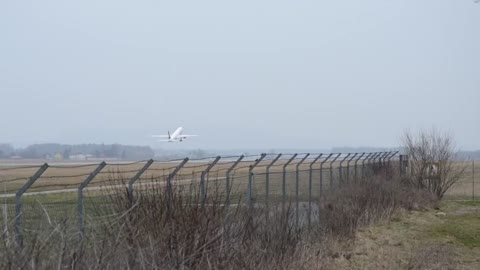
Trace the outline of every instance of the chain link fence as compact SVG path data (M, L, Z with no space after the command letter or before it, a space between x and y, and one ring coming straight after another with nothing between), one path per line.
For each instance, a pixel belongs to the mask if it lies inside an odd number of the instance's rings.
M228 205L243 205L247 208L274 207L290 204L294 208L292 219L298 226L302 226L317 216L319 210L316 202L325 194L334 189L373 175L377 166L389 164L401 171L398 152L378 152L374 153L322 153L266 154L246 156L222 156L197 159L185 159L165 161L150 160L126 163L75 164L65 165L19 166L8 165L0 167L1 200L3 209L0 222L13 228L20 246L31 233L60 222L79 232L80 237L118 215L111 194L126 192L132 202L139 196L148 196L149 190L160 189L168 193L174 191L190 195L198 193L203 204L208 196L214 195Z
M447 192L445 195L445 199L450 200L463 200L461 201L470 200L478 200L478 196L480 195L480 184L478 180L478 175L480 172L480 161L472 160L465 160L461 161L457 161L457 166L465 168L464 173L460 180L453 185Z

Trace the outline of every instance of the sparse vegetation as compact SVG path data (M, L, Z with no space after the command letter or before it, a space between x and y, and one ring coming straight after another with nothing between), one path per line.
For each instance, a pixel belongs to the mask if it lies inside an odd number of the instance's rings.
M403 138L404 146L407 152L409 160L409 181L419 189L425 189L436 195L439 199L443 198L446 192L457 182L461 179L466 169L465 165L455 162L457 153L452 135L447 133L443 133L433 128L431 131L421 131L417 134L406 132Z
M460 243L465 246L471 248L480 248L480 213L478 206L479 205L477 202L477 207L475 211L467 211L464 213L458 213L454 215L450 215L441 217L441 221L433 227L431 233L433 237L440 238L453 238Z
M293 220L295 214L293 204L286 203L285 207L272 207L267 210L260 205L250 210L243 204L233 204L229 207L224 204L224 194L217 192L208 197L203 205L196 188L183 186L173 189L172 193L167 193L164 186L156 185L147 190L139 190L133 201L122 188L105 193L115 208L103 213L104 218L91 220L83 244L78 246L78 233L67 220L51 219L47 210L43 211L44 218L48 226L31 233L23 250L16 246L11 229L12 222L6 219L2 236L4 244L0 256L1 268L25 268L38 269L61 268L94 268L167 269L326 269L340 256L344 256L339 248L344 240L353 238L358 229L390 218L400 208L428 207L435 199L427 199L421 192L404 183L396 176L386 177L385 170L377 169L377 176L339 187L319 203L320 215L314 218L310 227L304 221L297 227Z
M454 251L451 246L443 244L435 244L423 246L416 248L409 259L408 265L408 269L415 270L431 269L432 270L450 269L454 269L455 263L455 259L456 255Z

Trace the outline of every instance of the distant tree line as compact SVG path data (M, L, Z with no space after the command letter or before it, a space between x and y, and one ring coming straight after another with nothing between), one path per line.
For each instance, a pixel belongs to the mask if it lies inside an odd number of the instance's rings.
M157 158L161 160L179 159L187 157L191 159L198 159L202 158L215 156L219 154L218 152L206 151L201 149L191 150L185 150L187 149L179 150L174 150L176 151L161 149L154 149Z
M7 144L0 144L0 158L4 158L11 157L9 156L15 155L15 150L11 145Z
M331 149L331 152L336 153L359 153L366 152L364 153L375 152L394 151L399 149L386 148L374 147L335 147Z
M480 150L475 150L477 151L460 151L457 156L458 159L467 160L480 160Z
M76 155L87 155L96 158L111 158L129 160L140 160L153 158L155 154L151 148L147 146L136 146L116 144L106 145L108 144L85 144L73 145L49 143L50 144L34 144L22 149L15 149L7 144L0 144L0 158L7 158L16 155L26 159L42 159L52 157L60 157L63 159L68 159Z

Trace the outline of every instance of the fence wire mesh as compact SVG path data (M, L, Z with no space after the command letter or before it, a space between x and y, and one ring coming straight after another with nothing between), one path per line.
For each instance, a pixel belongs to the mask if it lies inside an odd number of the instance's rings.
M269 154L242 156L210 157L201 159L182 159L162 161L149 161L106 163L101 169L99 164L45 165L47 169L38 176L40 166L0 166L0 183L2 188L0 195L3 207L3 213L0 218L2 223L15 227L22 240L29 239L31 233L51 224L63 222L85 234L102 227L104 223L120 218L118 209L121 204L134 203L140 197L154 197L161 193L170 193L174 196L195 197L203 198L203 203L208 204L211 199L230 205L243 205L256 208L281 207L288 204L293 207L292 222L301 227L320 216L318 203L321 198L344 185L357 182L375 174L378 167L389 164L400 172L408 170L403 168L396 152L379 152L377 153L359 153ZM458 182L447 194L447 198L475 198L475 193L479 194L480 184L475 184L475 171L480 172L480 163L468 161L471 167L467 169L464 179ZM96 169L100 169L97 175L92 175Z

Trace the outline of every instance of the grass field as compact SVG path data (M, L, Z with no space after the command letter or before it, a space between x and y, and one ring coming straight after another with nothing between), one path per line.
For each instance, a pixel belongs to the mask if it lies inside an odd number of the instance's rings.
M362 229L357 234L355 241L342 247L342 251L331 260L332 269L473 269L480 269L480 202L461 202L443 201L437 210L432 209L427 211L404 211L397 214L390 222Z
M51 218L60 218L72 217L76 218L78 203L78 196L76 192L63 192L59 193L50 193L27 195L22 198L24 220L40 220L46 211L50 212ZM84 190L85 213L90 216L97 216L108 210L111 204L108 198L108 193L117 193L119 189L126 191L121 179L111 175L111 179L103 183L105 189ZM283 195L283 173L278 170L273 170L269 175L269 193L268 200L272 203L284 200L295 202L297 197L296 172L289 170L285 176L285 199ZM310 175L309 171L302 170L298 174L298 199L302 202L319 199L320 193L320 170L312 170L312 190L309 194L310 185L309 181ZM230 199L232 204L245 203L247 196L248 176L246 172L241 171L231 175L230 179L231 185ZM206 180L206 193L225 197L226 191L226 177L212 172ZM266 199L266 173L254 174L252 181L252 199L254 203L264 203ZM181 189L184 194L199 194L199 175L187 177L184 175L174 181L174 188ZM135 186L135 191L143 192L153 189L166 188L165 178L140 180ZM0 198L6 212L10 218L15 216L15 197ZM327 193L330 189L330 170L324 170L322 174L322 190ZM334 177L338 178L338 170L334 172ZM339 186L339 182L335 178L334 185ZM98 210L104 208L102 212Z
M61 194L57 195L55 202L71 202L76 196L75 192L82 181L95 169L96 165L83 165L75 164L70 166L63 164L59 166L52 166L36 181L27 192L32 193L48 191L65 191L70 194ZM107 165L88 186L91 190L84 190L87 198L98 196L99 192L94 188L108 187L114 183L121 189L145 164L141 162L112 165ZM319 164L315 164L312 174L312 192L308 193L309 185L309 163L312 159L307 159L304 164L299 166L299 195L301 200L309 199L311 194L312 198L318 198L321 188L327 193L330 185L330 178L329 163L325 164L322 173L322 185L320 189L320 177ZM8 165L0 167L0 195L15 193L38 168L37 166L15 167ZM168 175L178 164L179 162L153 163L150 167L134 185L135 190L149 188L149 183L164 186ZM480 183L473 184L472 171L472 161L461 164L467 167L464 177L449 190L446 195L446 199L460 200L471 199L473 193L480 197ZM241 162L231 173L231 183L233 199L243 198L247 197L248 175L248 167L253 164L253 160ZM199 185L202 171L207 167L210 161L198 162L188 163L177 175L173 183L177 185ZM226 170L232 166L234 161L231 160L217 163L207 176L207 190L224 192L226 185ZM266 167L272 160L265 160L258 164L254 172L252 196L255 201L262 201L266 199ZM269 185L269 199L279 198L282 194L283 165L287 160L279 160L270 168ZM296 196L296 167L299 160L295 160L287 168L285 191L288 199ZM337 178L339 161L333 164L333 172ZM475 162L475 170L480 173L480 162ZM350 168L350 180L354 180L354 169ZM360 167L357 175L362 175ZM475 180L478 182L478 175Z
M80 183L95 169L97 165L80 165L76 164L71 166L66 165L58 166L53 166L28 190L32 195L23 197L23 210L25 219L37 220L43 213L42 207L52 213L54 217L76 216L78 195L76 191ZM125 189L125 183L146 163L135 163L131 164L109 165L88 185L93 189L85 189L84 194L85 212L91 216L98 216L98 208L108 204L104 197L112 189ZM267 199L267 191L265 170L271 160L262 161L254 171L251 193L248 195L248 168L255 161L251 160L241 162L232 173L230 178L231 186L230 200L234 203L245 203L247 198L251 194L254 203L264 203ZM327 193L341 183L337 180L330 186L330 175L329 164L325 164L320 178L319 164L315 165L311 176L312 180L310 193L310 175L308 163L312 160L308 160L303 164L299 166L298 199L301 203L320 198L320 192ZM287 160L279 160L276 165L270 168L268 194L268 200L272 202L284 200L297 201L296 165L297 159L287 167L285 186L285 199L283 195L283 165ZM178 162L154 163L134 185L134 190L146 190L153 187L165 187L168 174L177 166ZM16 168L9 166L1 166L0 173L1 194L13 194L24 184L26 179L36 171L38 167ZM202 171L208 166L209 161L188 163L178 174L173 183L177 188L182 186L186 193L192 194L199 191L199 185ZM218 162L206 177L206 193L215 193L226 194L226 171L232 165L234 161ZM472 162L462 164L467 166L464 177L447 192L446 199L457 200L467 200L472 198ZM14 197L0 198L9 217L15 216ZM334 179L339 178L338 161L333 166ZM480 183L475 183L475 194L480 198ZM354 181L354 168L349 168L350 181ZM63 191L59 193L34 194L42 191ZM476 162L476 171L480 173L480 162ZM19 178L13 182L6 180ZM361 175L360 167L357 174ZM104 188L100 190L95 187ZM347 174L344 169L343 174Z
M472 161L466 161L459 164L466 167L465 173L461 180L458 182L447 192L446 197L449 199L472 199L472 191L480 201L480 161L473 161L475 167L473 167ZM475 172L475 175L473 175L473 168ZM475 176L475 179L472 177Z
M73 165L63 165L49 167L39 179L30 187L29 192L34 192L52 190L73 189L78 187L98 165L81 165L77 164ZM38 170L40 166L23 166L20 162L14 166L4 166L0 167L0 194L14 193L25 184L28 179ZM108 165L101 171L89 185L89 187L103 186L111 182L112 178L116 180L121 179L126 182L136 174L145 164L145 162ZM175 162L157 162L152 164L145 173L141 176L140 181L144 181L165 179L175 168L181 161ZM210 161L188 163L181 169L176 178L181 181L192 179L200 179L201 173L206 169ZM211 178L219 179L225 176L228 169L233 165L234 161L231 160L227 161L219 161L212 169L208 175ZM232 171L232 175L238 177L247 176L250 165L254 164L254 160L241 161L236 168ZM275 173L282 172L286 160L279 160L270 168L270 172ZM258 164L254 171L256 173L264 173L268 164L270 164L272 160L264 160ZM301 160L297 159L287 167L287 171L292 172L296 170L297 164ZM312 157L302 164L298 166L299 170L308 170ZM338 161L331 165L335 168L338 168L340 163ZM318 170L320 166L317 162L313 168ZM324 167L327 172L329 164L325 164Z

